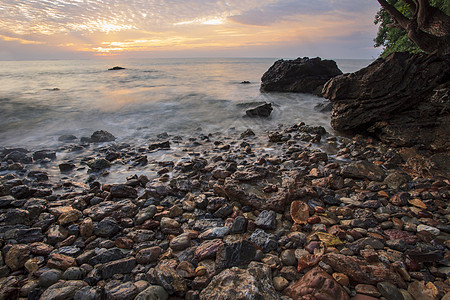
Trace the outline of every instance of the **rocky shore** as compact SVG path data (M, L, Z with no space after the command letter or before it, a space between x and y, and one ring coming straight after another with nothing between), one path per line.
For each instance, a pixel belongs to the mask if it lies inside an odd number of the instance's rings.
M412 147L392 148L373 139L361 136L346 138L330 135L322 128L301 124L282 126L264 134L256 134L250 129L244 132L197 134L188 137L162 134L145 145L133 145L117 142L115 137L103 131L96 132L89 138L61 137L62 146L57 149L33 151L20 148L5 148L0 150L0 299L241 299L450 299L450 228L448 156ZM130 175L122 182L110 182L120 171Z

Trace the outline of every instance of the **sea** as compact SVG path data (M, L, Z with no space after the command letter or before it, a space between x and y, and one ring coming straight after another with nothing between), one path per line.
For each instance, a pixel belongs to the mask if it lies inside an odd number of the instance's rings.
M57 147L62 143L58 139L61 135L90 136L95 130L105 130L113 134L121 142L144 144L161 133L188 135L194 132L213 133L242 132L248 129L258 132L266 131L281 124L295 124L302 121L309 125L321 125L331 132L329 112L320 112L316 106L326 100L310 94L294 93L260 93L260 78L278 58L184 58L180 59L79 60L25 61L0 61L0 147L23 147L35 149ZM245 110L260 103L271 102L274 109L270 117L266 119L245 118ZM370 64L371 60L338 60L337 64L344 73L356 71ZM126 69L114 71L107 70L117 65ZM242 84L243 80L251 83Z

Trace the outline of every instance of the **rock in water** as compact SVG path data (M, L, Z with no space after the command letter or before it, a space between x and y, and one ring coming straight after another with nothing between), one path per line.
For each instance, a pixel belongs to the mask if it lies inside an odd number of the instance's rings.
M214 277L211 282L200 294L200 300L206 300L221 299L225 300L244 299L262 299L271 300L280 298L276 292L271 280L272 276L270 268L264 264L256 262L250 262L248 269L240 269L236 267L222 271L222 272Z
M125 68L124 67L116 66L108 69L109 70L124 70Z
M90 141L95 143L98 142L106 142L115 141L116 138L110 133L106 131L102 130L98 130L100 131L96 131L91 135L90 140Z
M246 115L250 117L269 117L273 109L271 103L267 103L262 105L261 105L251 109L246 110Z
M331 124L333 128L340 131L355 132L368 132L376 135L383 141L399 146L409 146L417 144L422 144L429 148L446 149L450 144L450 112L443 107L450 105L450 56L442 57L424 54L393 53L385 59L378 59L369 66L351 74L347 74L333 78L325 84L323 91L324 97L330 99L333 105Z
M264 74L261 79L261 91L270 92L270 91L281 92L290 92L311 93L317 95L321 95L321 91L323 86L329 79L342 74L342 72L337 66L335 61L331 60L323 60L319 57L310 59L307 57L291 60L277 60Z

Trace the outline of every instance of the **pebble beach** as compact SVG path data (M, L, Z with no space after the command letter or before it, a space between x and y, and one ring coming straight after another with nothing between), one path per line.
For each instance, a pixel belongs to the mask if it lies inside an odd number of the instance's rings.
M162 133L140 145L121 143L109 132L99 130L84 138L68 135L59 138L62 144L59 148L39 150L6 147L0 149L0 299L300 299L308 293L318 299L450 299L449 265L450 227L448 161L445 156L418 148L392 148L365 136L340 137L329 133L322 127L301 123L284 125L256 134L250 129L243 131L205 133L201 130L183 135Z

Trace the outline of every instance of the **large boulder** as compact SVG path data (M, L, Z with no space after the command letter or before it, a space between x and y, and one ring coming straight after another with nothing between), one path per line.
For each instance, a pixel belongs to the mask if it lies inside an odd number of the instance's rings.
M446 149L450 144L450 112L448 108L450 101L450 56L445 57L423 54L393 53L385 59L378 59L369 66L351 74L347 74L336 77L326 83L323 90L323 96L331 100L333 106L331 124L334 129L345 132L374 134L383 141L399 146L423 145L432 149Z
M331 60L323 60L319 57L311 59L307 57L291 60L277 60L264 74L261 79L261 91L270 92L288 92L311 93L320 96L324 84L331 78L342 74L342 72L337 66L335 61Z

